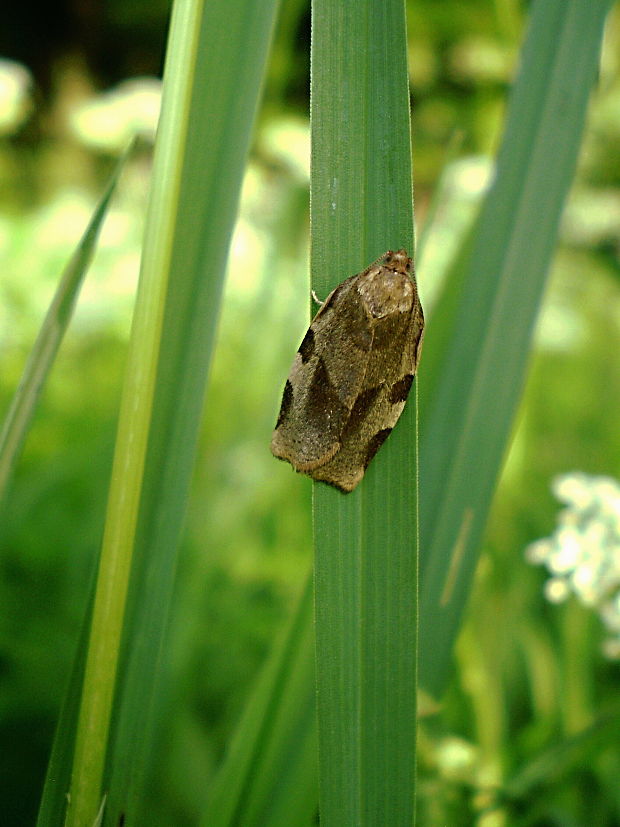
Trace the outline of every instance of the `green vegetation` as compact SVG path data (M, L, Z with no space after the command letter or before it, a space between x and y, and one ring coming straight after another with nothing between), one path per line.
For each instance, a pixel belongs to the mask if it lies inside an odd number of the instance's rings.
M45 387L0 514L0 801L4 825L34 823L56 724L61 720L39 824L61 824L70 774L84 779L84 796L72 794L74 824L91 823L105 788L104 824L244 824L311 824L320 802L325 823L380 823L377 811L408 824L413 800L414 673L414 596L416 408L414 400L358 491L347 497L317 486L315 499L320 760L317 771L311 570L311 483L269 456L269 438L290 356L307 325L309 248L312 282L319 296L393 243L413 247L402 5L367 1L349 21L327 0L314 4L312 177L308 171L308 8L299 2L282 5L247 167L224 287L225 260L274 11L270 1L177 4L168 43L163 113L153 169L143 148L127 159L75 312ZM617 157L620 17L612 10L599 56L608 2L534 2L527 20L518 4L420 2L407 8L418 278L428 324L419 383L420 499L420 677L417 806L419 825L612 825L620 821L616 664L601 653L605 633L596 615L573 600L554 606L543 597L544 572L526 562L525 547L552 532L558 507L549 488L555 475L574 470L620 477L620 446L615 412L620 405ZM42 113L26 89L0 149L6 185L0 198L0 239L7 262L0 281L0 410L7 411L61 273L78 243L117 155L153 94L146 86L83 103L75 98L75 78L103 89L145 68L127 53L122 77L84 52L90 62L66 63ZM102 581L117 622L95 608L101 651L119 662L108 749L103 750L108 713L99 712L99 736L84 728L83 670L96 693L112 690L117 666L98 657L86 666L87 605L101 606ZM102 39L124 28L125 42L140 41L156 72L166 18L161 10L159 43L111 4ZM119 561L90 594L103 536L103 559ZM343 190L332 222L328 193L335 174ZM381 680L403 700L397 715L382 693ZM140 248L143 273L128 347ZM555 246L555 234L580 147L581 154ZM385 631L389 647L372 643L370 629ZM147 175L153 183L142 243ZM308 234L308 183L312 183L312 241ZM400 606L388 596L401 585L407 595ZM499 147L494 188L485 189Z

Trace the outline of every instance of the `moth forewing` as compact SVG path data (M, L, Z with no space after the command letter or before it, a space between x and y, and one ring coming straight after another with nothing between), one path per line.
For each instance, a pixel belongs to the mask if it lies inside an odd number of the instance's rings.
M410 259L404 249L394 253L389 251L362 272L345 280L332 291L314 318L296 354L284 391L279 415L271 442L271 450L276 457L288 461L298 471L347 492L352 491L361 480L370 462L395 425L403 409L417 368L424 322Z

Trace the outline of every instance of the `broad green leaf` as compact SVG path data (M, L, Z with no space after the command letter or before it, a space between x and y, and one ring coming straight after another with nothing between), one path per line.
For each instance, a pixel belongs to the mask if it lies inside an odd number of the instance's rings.
M421 591L420 684L431 693L441 692L447 678L453 644L469 592L482 534L522 387L535 322L555 244L561 213L574 173L591 88L596 77L604 21L610 0L539 0L534 4L512 96L493 185L486 199L473 238L471 255L463 275L458 274L458 300L446 303L451 322L434 317L428 327L421 370L424 417L421 433L420 507L421 511Z
M314 488L315 566L320 797L320 818L325 825L406 824L413 822L415 771L417 506L416 487L416 409L414 392L405 413L357 489L347 496L318 483ZM404 5L397 0L365 0L351 5L334 0L313 1L311 105L312 151L311 192L311 266L313 287L321 297L343 279L361 270L385 251L402 247L413 253L412 183Z

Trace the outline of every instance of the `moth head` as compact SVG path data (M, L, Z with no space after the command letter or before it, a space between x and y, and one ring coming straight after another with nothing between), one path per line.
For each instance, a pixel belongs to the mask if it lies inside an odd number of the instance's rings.
M382 262L382 265L394 271L407 275L411 272L412 260L404 249L401 249L395 252L390 250L385 255Z

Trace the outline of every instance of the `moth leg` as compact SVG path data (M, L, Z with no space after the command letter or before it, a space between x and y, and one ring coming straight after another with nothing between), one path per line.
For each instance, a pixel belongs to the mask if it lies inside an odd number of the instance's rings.
M321 301L318 297L314 289L311 290L311 295L314 302L322 308L325 303L325 301Z

